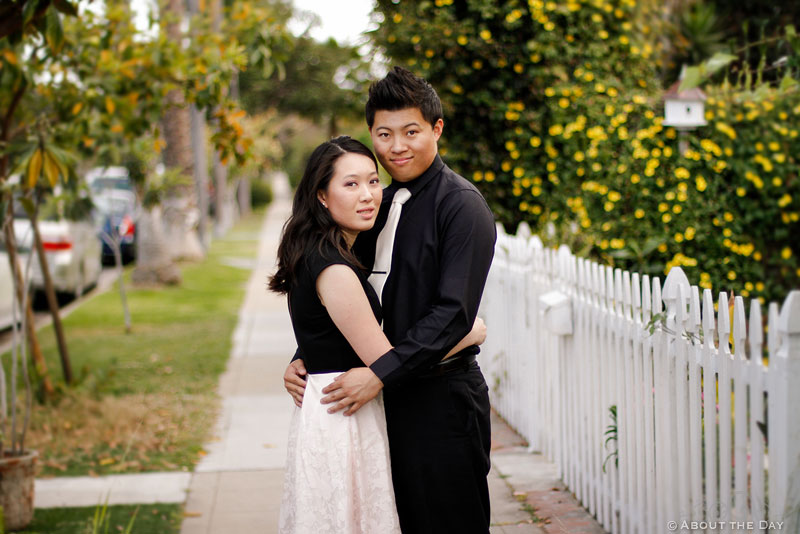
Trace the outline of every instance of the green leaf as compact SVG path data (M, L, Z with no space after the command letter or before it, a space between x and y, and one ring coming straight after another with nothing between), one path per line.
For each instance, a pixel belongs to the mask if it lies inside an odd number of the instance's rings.
M779 88L783 92L784 92L796 86L798 83L791 75L791 71L787 70L784 76L781 81Z
M729 64L737 59L738 57L734 55L726 53L719 52L704 62L706 66L706 75L710 76L719 70L725 67Z
M39 0L27 0L23 8L22 17L22 27L24 28L32 19L36 11L36 9L39 3Z
M700 85L704 79L704 73L702 69L702 64L699 66L687 67L684 72L684 77L679 87L678 91L685 91L696 87Z
M33 218L36 209L33 200L27 197L21 197L17 200L22 206L26 213L29 218Z
M63 29L60 18L57 11L53 9L49 9L46 14L45 39L48 45L54 53L58 53L63 45L64 37Z
M70 16L78 16L78 11L76 7L72 3L67 0L54 0L54 7L60 12Z

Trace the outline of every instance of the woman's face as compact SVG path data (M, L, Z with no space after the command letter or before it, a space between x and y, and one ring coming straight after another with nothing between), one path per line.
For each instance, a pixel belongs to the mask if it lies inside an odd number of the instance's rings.
M326 190L319 190L318 199L329 211L333 219L342 230L349 245L353 243L359 232L370 229L374 224L382 197L382 190L379 180L376 166L369 157L354 153L345 153L335 162L333 175Z

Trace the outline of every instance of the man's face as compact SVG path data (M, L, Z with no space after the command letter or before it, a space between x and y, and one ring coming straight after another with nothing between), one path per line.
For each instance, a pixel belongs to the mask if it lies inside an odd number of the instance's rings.
M373 125L370 131L374 149L380 162L395 181L408 182L420 176L432 163L438 151L437 143L442 133L443 122L440 118L433 126L425 120L419 108L409 108L395 111L380 110L376 112Z

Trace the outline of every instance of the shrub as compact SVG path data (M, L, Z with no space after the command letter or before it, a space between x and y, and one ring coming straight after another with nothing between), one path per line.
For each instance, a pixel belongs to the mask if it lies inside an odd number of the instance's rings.
M441 150L450 166L479 185L499 220L510 230L523 220L540 232L553 223L559 237L578 251L622 267L662 276L674 265L682 265L694 283L758 297L781 298L800 278L792 235L800 235L797 131L800 97L796 84L754 92L729 87L709 89L708 125L688 135L690 150L681 156L677 131L663 126L662 82L658 79L660 16L648 1L623 0L493 1L486 0L415 2L380 0L377 8L385 17L374 37L390 56L428 79L438 90L445 106L445 130Z
M264 206L266 206L272 202L273 198L273 192L270 183L262 179L254 179L251 183L251 188L250 192L251 196L251 204L253 208L258 208Z

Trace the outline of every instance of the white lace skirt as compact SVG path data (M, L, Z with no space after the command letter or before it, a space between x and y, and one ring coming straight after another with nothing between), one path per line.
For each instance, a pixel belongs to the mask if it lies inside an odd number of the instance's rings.
M341 373L309 374L302 407L295 409L290 427L284 489L279 522L279 534L400 534L391 476L388 441L382 393L364 406L354 415L346 417L341 413L327 414L328 405L321 405L322 389Z

